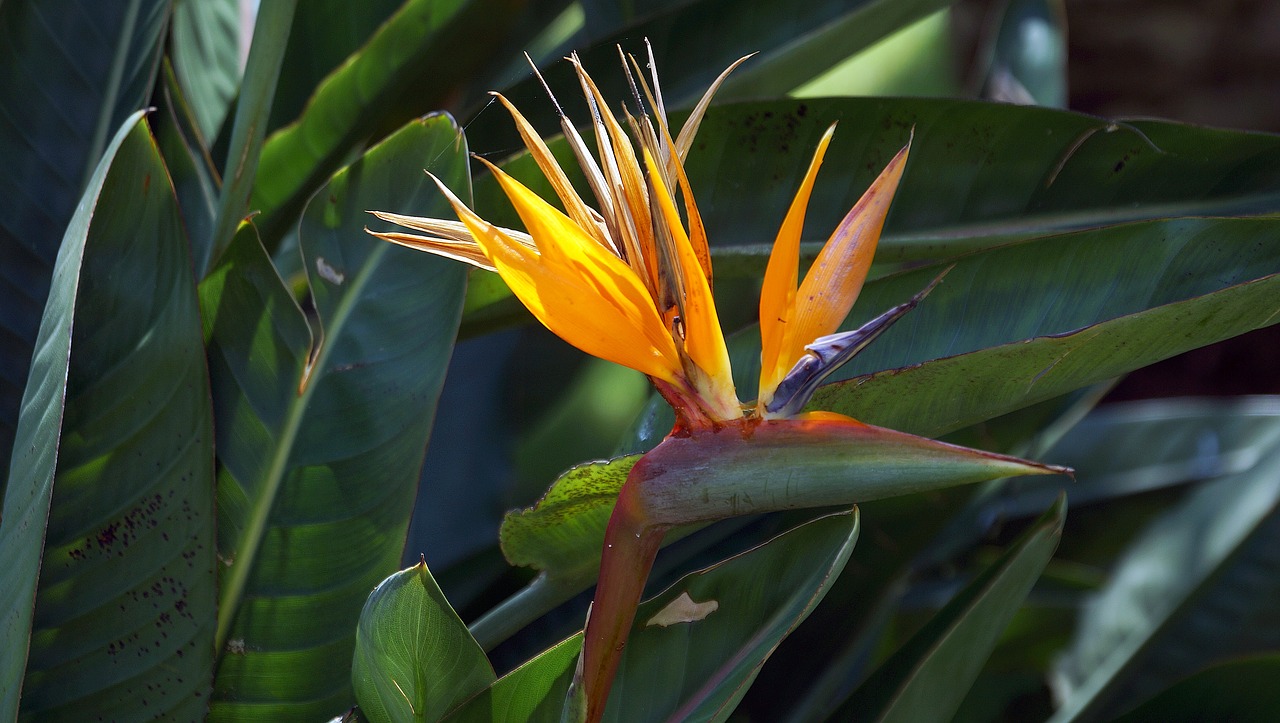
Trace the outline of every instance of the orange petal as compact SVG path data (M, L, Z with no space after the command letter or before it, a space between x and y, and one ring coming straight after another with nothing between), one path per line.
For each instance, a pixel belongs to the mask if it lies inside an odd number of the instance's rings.
M793 323L798 275L800 241L807 207L818 171L835 129L833 123L823 135L774 243L762 285L759 314L762 342L761 372L759 394L762 404L767 403L777 385L795 362L796 358L787 358L784 347L785 332Z
M586 353L633 368L648 375L674 383L683 378L679 357L648 292L633 271L576 225L568 217L496 167L489 166L533 238L538 249L530 249L478 217L450 194L454 208L513 292L546 327Z
M908 142L895 156L841 222L816 258L798 292L793 324L787 331L783 352L789 363L794 363L804 352L804 346L819 337L835 332L847 316L864 283L888 212L903 171L910 147Z
M718 408L713 410L724 418L733 418L741 414L734 389L729 358L710 287L687 235L669 192L663 182L653 157L645 150L644 158L661 213L672 233L676 254L675 265L684 294L683 309L684 341L686 354L708 377L710 387L703 396Z

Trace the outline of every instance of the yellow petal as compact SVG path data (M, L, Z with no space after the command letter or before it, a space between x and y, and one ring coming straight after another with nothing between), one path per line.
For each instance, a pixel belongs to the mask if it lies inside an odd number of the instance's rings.
M496 167L489 166L538 246L532 250L478 217L454 197L450 198L457 212L513 292L546 327L586 353L633 368L648 375L674 383L684 378L677 351L653 304L652 299L633 271L576 225L568 217Z
M759 391L761 403L767 403L777 385L796 360L788 357L784 348L785 332L793 323L798 275L800 241L807 208L817 174L835 129L834 123L824 132L805 175L775 240L762 285L759 314L762 342L761 373Z
M577 192L545 143L531 125L505 97L498 93L492 93L504 105L512 117L523 140L531 155L550 183L563 204L569 216L580 227L603 245L617 253L604 231L597 223L596 218Z
M835 332L847 316L865 281L883 226L907 159L910 143L899 151L838 226L819 254L798 291L793 319L784 336L781 360L792 365L805 352L804 347L819 337Z
M656 244L652 234L649 201L642 171L630 139L609 108L602 95L575 55L571 55L570 60L573 64L589 103L594 108L599 147L605 174L613 187L614 212L617 218L628 263L636 270L651 292L659 292Z
M646 150L644 157L662 215L671 231L677 257L675 262L684 294L684 342L686 354L709 378L710 389L704 390L713 398L708 400L718 408L713 411L729 418L740 414L734 389L729 358L710 287L683 227L672 198L664 185L653 157Z
M662 128L664 138L672 156L669 160L669 166L673 166L682 195L687 218L690 226L690 243L709 285L712 286L712 266L708 238L693 195L691 187L682 163L678 157L674 143L664 122Z

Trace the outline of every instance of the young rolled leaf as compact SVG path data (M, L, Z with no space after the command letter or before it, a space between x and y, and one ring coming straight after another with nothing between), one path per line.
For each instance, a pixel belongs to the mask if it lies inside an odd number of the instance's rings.
M351 673L354 691L362 713L372 723L397 723L422 720L436 720L478 691L485 689L496 679L487 658L443 595L424 561L415 566L392 575L374 589L362 610L356 632L356 644Z

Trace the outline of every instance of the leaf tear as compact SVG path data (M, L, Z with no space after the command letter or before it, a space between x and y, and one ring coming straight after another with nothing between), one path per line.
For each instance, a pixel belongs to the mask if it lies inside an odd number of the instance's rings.
M690 623L702 620L720 607L717 600L710 600L703 602L694 602L687 591L680 594L646 622L646 627L658 626L665 627L680 623Z

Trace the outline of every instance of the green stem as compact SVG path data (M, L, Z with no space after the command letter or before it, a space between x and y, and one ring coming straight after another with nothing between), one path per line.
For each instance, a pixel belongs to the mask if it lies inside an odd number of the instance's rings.
M545 613L571 598L580 591L580 586L574 584L571 589L552 580L545 573L541 573L521 589L474 621L469 627L470 632L480 646L487 652L506 640Z

